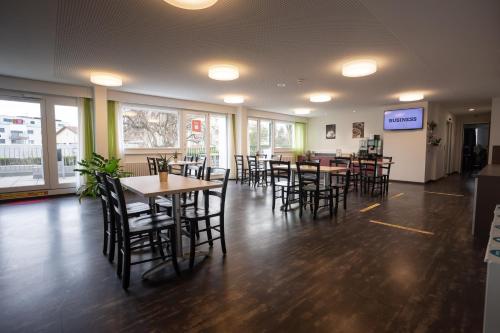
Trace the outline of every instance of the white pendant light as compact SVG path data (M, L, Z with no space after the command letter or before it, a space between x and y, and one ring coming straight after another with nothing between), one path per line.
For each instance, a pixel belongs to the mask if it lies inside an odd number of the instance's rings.
M342 75L346 77L361 77L371 75L377 71L377 64L375 60L365 59L360 60L356 60L345 63L342 67Z
M122 78L119 76L114 74L101 72L94 72L96 73L91 73L90 80L94 84L103 86L114 87L122 86Z
M240 104L244 103L245 99L244 96L238 95L229 95L224 97L224 102L230 104Z
M220 65L215 65L210 67L208 73L209 78L216 80L225 81L230 81L239 78L239 71L237 67L232 65L222 64Z
M310 114L311 110L312 109L304 108L296 108L298 109L294 109L294 113L297 115L305 115Z
M319 103L328 102L332 100L332 96L329 94L317 93L319 94L314 94L310 96L310 102L317 103Z
M198 10L207 8L212 6L219 0L163 0L166 2L176 7L189 10Z
M404 93L399 96L399 101L404 102L406 102L419 101L424 99L424 94L419 92L407 92L409 93Z

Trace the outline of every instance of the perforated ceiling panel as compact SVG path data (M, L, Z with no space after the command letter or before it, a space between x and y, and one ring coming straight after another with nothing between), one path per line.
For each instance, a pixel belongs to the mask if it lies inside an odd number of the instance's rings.
M455 69L466 60L460 57L460 63L452 63L453 56L437 42L439 30L434 37L428 28L436 25L431 2L426 9L413 4L411 17L406 27L404 17L409 15L400 1L312 0L220 0L213 7L200 11L187 11L168 5L162 0L59 0L45 1L45 7L34 1L2 1L2 9L20 15L21 19L4 21L5 11L1 10L2 26L13 32L11 37L0 31L0 40L11 46L0 57L0 73L55 81L88 84L89 73L94 70L112 71L124 75L124 90L179 98L221 103L221 95L240 92L248 97L248 106L270 111L289 112L292 108L310 106L305 96L312 91L333 91L337 96L332 103L315 107L320 111L360 108L394 102L394 94L409 89L422 89L436 92L431 98L454 99L457 92L467 92L467 97L486 98L495 92L490 83L498 81L498 77L480 74L487 84L472 84L459 81L455 70L452 82L435 74L436 66L428 50L422 51L421 46L427 41L443 68ZM379 61L380 69L376 75L361 79L348 79L340 75L340 62L355 57L373 57ZM229 62L241 66L241 79L231 82L218 82L207 79L206 65L217 62ZM23 54L23 41L15 38L20 28L25 35L40 34L39 43L28 45L29 55ZM465 38L474 39L475 30L471 36L461 36L442 42L455 45ZM494 25L495 16L489 10L484 24ZM473 70L463 75L468 82L476 77ZM485 16L486 7L471 14L479 17ZM12 66L4 61L13 62L16 52L23 55ZM19 21L34 25L33 29L19 26ZM277 82L286 82L287 88L277 88ZM422 24L419 29L415 22L420 16ZM304 78L302 86L296 83L298 78ZM436 13L442 15L444 4ZM487 4L495 8L493 0ZM468 9L466 3L459 8ZM490 33L489 40L496 36Z

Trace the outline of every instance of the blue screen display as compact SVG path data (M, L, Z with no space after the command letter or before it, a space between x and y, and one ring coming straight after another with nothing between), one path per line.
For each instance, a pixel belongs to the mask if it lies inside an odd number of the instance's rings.
M424 108L408 108L406 109L401 109L397 110L385 111L384 116L384 130L406 130L423 129L423 116Z

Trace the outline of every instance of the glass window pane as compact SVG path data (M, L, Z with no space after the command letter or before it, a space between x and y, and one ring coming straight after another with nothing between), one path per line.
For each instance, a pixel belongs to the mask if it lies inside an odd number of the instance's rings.
M206 128L206 115L190 114L186 114L185 122L186 130L186 149L187 147L186 155L191 156L206 156L205 138Z
M178 148L179 144L179 133L178 128L179 116L178 111L166 109L149 108L144 106L124 105L122 109L123 128L124 144L125 148Z
M227 136L227 124L225 115L210 115L210 165L216 167L227 168L227 140L229 139Z
M78 108L74 106L69 106L55 105L55 119L56 137L57 151L58 179L59 183L72 183L76 182L75 172L73 170L79 157L79 123Z
M272 121L268 120L260 120L260 142L259 153L267 155L267 157L270 157L272 153Z
M276 148L293 148L294 127L294 123L282 122L276 122L275 145Z
M4 100L0 100L0 188L41 185L44 184L42 137L41 112L40 104L37 102L27 102Z
M248 134L248 151L249 155L255 155L258 149L258 124L257 120L249 119L248 120L247 130Z

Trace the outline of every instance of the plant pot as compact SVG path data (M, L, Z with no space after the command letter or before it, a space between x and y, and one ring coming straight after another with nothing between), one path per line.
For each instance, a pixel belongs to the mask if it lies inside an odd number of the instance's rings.
M160 181L161 182L167 182L168 180L168 172L160 172L158 173Z

